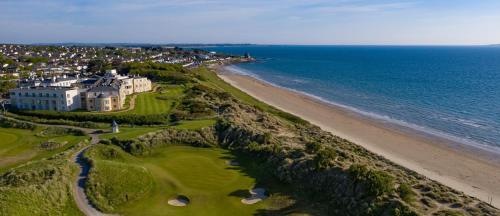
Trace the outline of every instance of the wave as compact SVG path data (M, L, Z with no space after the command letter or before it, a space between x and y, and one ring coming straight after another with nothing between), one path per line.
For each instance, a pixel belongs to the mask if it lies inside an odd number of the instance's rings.
M420 125L415 124L404 120L398 119L382 114L364 110L330 100L324 98L310 93L276 84L266 80L257 74L249 70L244 69L235 65L229 65L224 68L233 73L251 77L269 85L284 89L310 97L327 104L344 109L372 120L375 120L386 125L402 127L397 129L405 129L425 136L439 138L455 143L497 154L500 154L500 147L494 146L476 141L468 138L469 137L459 137L446 132ZM481 127L485 125L469 120L456 118L458 119L454 119L455 122L474 127ZM288 81L295 82L293 78ZM283 76L280 78L286 79L288 78Z

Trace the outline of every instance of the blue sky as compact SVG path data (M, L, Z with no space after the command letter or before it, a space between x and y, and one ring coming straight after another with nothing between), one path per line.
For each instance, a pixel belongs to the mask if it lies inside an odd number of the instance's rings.
M0 43L71 42L130 42L153 43L248 43L271 44L441 44L487 44L500 43L500 0L257 0L249 1L227 0L54 0L0 0Z

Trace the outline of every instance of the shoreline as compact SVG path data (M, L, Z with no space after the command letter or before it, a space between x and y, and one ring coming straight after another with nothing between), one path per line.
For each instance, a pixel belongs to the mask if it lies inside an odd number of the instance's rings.
M296 115L325 130L355 143L374 153L384 157L395 163L464 193L488 203L492 200L491 204L500 209L500 159L492 153L456 143L452 141L429 136L406 129L397 128L397 126L383 123L374 119L370 119L345 108L331 104L306 94L284 88L278 87L250 76L234 73L220 66L215 69L219 77L230 84L263 102L289 113Z

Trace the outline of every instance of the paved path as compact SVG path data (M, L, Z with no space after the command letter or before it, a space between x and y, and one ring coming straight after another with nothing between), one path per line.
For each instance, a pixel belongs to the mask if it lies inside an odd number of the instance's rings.
M78 207L81 212L88 216L105 216L109 214L104 214L95 208L95 207L89 200L85 193L85 183L88 178L88 174L90 169L90 164L88 164L86 160L83 159L83 153L92 145L97 144L100 140L99 135L99 130L78 127L65 125L50 125L30 122L9 117L0 114L0 118L3 118L15 121L28 123L41 126L52 127L58 127L76 129L83 131L91 137L91 141L89 145L81 149L72 156L72 160L79 166L80 172L78 176L73 183L73 193L74 199Z
M106 215L97 210L93 204L90 201L85 193L85 184L88 178L88 174L90 170L90 165L83 157L84 152L92 145L97 144L100 140L98 135L95 130L94 132L90 133L91 140L90 145L83 148L76 153L74 155L72 159L80 168L80 172L76 180L73 184L73 193L75 201L78 207L85 215L92 216L102 216Z

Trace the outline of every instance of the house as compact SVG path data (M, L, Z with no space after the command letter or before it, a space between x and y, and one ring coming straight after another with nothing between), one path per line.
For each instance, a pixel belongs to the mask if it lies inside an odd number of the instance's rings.
M112 86L98 86L81 93L82 108L84 108L89 111L96 111L103 112L114 111L122 109L124 105L125 101L125 95L121 95L119 89Z

